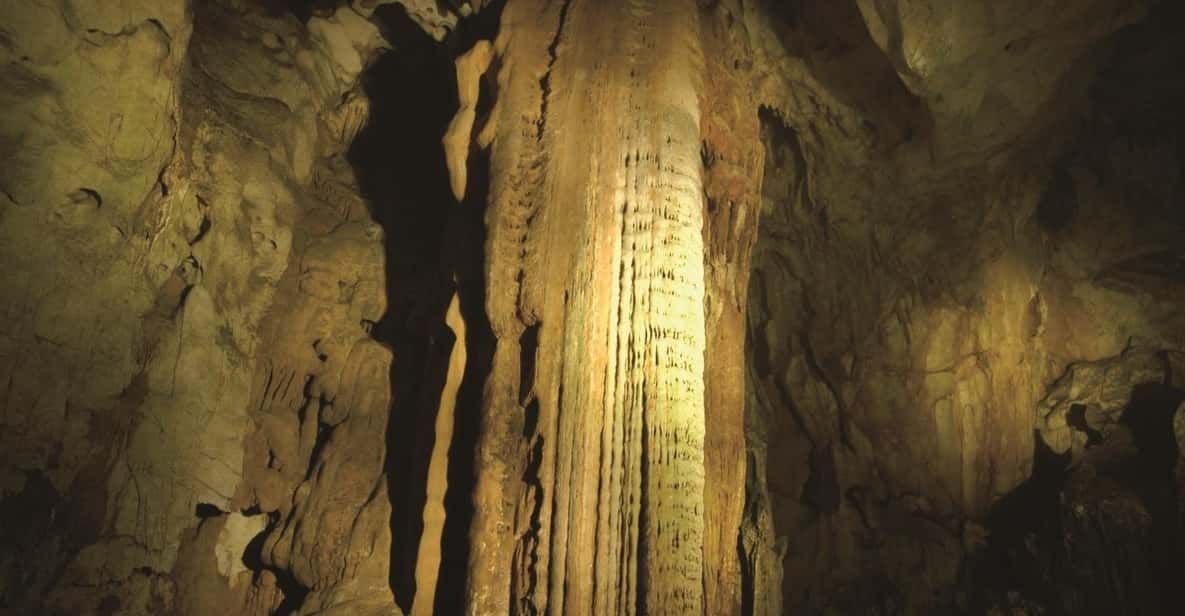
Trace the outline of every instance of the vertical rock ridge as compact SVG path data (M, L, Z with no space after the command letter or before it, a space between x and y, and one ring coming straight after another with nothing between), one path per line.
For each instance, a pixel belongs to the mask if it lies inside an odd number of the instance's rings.
M472 529L476 552L485 550L471 583L472 614L514 610L596 614L703 613L705 289L700 107L704 62L700 48L699 11L694 3L617 2L606 5L573 0L563 3L523 2L507 6L498 45L501 61L498 130L492 145L492 166L513 171L495 179L490 204L489 308L501 355L487 393L482 445L492 463L481 470L489 483L477 496L486 517ZM520 374L519 332L540 323L533 386L538 415L534 432L520 439L511 428L526 412L527 392L514 392L508 377ZM512 575L500 572L495 554L508 554L499 529L515 528ZM492 486L520 479L523 468L535 474L519 488L497 493ZM520 500L513 507L499 501L498 493L514 493ZM506 105L507 101L533 101L532 106ZM499 597L530 589L531 596ZM569 29L582 37L568 40Z
M737 614L742 608L743 572L738 552L745 504L737 486L746 485L746 425L745 336L750 265L757 236L764 166L757 102L751 90L753 57L741 19L741 9L722 2L702 17L706 83L703 100L701 157L704 167L704 209L705 327L708 352L704 368L705 408L705 520L710 520L704 540L705 613L710 614ZM772 604L765 594L749 598L761 606ZM750 578L751 588L765 588Z
M467 184L467 166L473 128L476 116L480 90L480 80L487 70L492 60L493 48L489 41L481 40L455 61L459 108L442 137L450 180L450 185L454 198L459 202L464 200Z
M453 345L449 356L446 381L440 398L435 427L435 439L429 469L427 495L423 515L424 520L423 531L416 560L416 592L410 616L431 615L435 603L436 583L441 561L441 540L447 513L444 504L445 493L448 489L448 451L452 441L457 397L466 368L466 326L461 314L458 295L454 292L446 313L446 324L454 337Z

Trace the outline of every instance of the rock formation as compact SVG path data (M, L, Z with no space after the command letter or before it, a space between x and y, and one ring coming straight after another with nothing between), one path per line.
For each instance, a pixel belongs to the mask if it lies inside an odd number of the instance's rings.
M1168 0L1084 0L1074 3L953 0L204 0L11 0L0 6L0 593L0 614L199 615L979 613L1176 613L1185 601L1185 134L1181 6Z

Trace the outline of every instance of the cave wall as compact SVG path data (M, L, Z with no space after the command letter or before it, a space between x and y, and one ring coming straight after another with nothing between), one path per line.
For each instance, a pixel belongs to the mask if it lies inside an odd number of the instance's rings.
M1136 595L1151 613L1180 600L1154 577L1179 565L1185 498L1184 334L1181 254L1185 185L1177 8L1170 3L1091 0L1068 8L1017 1L542 2L152 0L15 2L0 7L0 383L0 613L160 614L701 613L914 613L1036 600L1078 609ZM1047 454L1060 461L1049 488L1038 488ZM1049 511L1011 505L1036 491ZM1029 576L1001 577L1000 562ZM999 523L1022 518L1014 538ZM1041 568L1052 557L1079 565Z
M375 25L350 8L301 20L253 3L126 2L117 4L16 2L4 6L4 207L5 319L4 484L5 499L3 605L43 613L271 613L289 595L317 585L311 605L341 602L363 592L392 613L385 555L372 549L387 539L388 501L371 497L382 487L391 355L370 338L368 329L385 311L382 229L374 222L343 155L366 119L367 105L357 77L384 43ZM251 545L276 528L266 546ZM353 498L340 497L348 484L356 486Z
M1180 53L1156 23L1171 18L1163 13L1105 39L1109 33L1141 20L1145 8L1097 1L1056 13L953 3L869 3L849 12L800 2L797 13L776 15L769 36L822 38L818 45L770 45L786 67L763 115L767 151L761 226L750 296L749 351L751 442L764 469L775 534L786 537L784 588L787 605L808 612L926 611L956 604L975 613L972 563L996 528L989 527L998 503L1031 478L1038 439L1059 454L1088 438L1067 421L1069 406L1082 403L1095 430L1116 423L1140 384L1179 382L1183 326L1178 268L1181 231L1180 123L1163 114L1180 100L1172 89L1135 66L1179 66ZM867 81L886 85L849 95L839 70L876 71ZM1108 367L1075 371L1074 365L1095 360ZM1126 125L1133 114L1149 117L1143 128ZM1098 575L1077 580L1079 586L1105 583ZM1150 614L1173 604L1152 602ZM1081 602L1070 613L1101 603Z

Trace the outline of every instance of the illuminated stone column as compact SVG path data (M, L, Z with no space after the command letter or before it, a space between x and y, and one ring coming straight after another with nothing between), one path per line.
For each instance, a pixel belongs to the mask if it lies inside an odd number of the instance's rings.
M700 103L703 72L698 11L693 0L612 2L519 0L507 4L496 49L500 59L498 102L494 116L488 250L488 313L499 343L486 396L479 456L469 587L470 613L679 614L704 612L704 403L705 295Z

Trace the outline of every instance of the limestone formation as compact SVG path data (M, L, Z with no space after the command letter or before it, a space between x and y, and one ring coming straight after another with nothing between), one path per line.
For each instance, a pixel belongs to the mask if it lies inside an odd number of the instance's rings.
M1121 356L1106 360L1073 364L1064 376L1055 383L1046 398L1039 405L1041 439L1057 454L1072 450L1077 458L1088 447L1104 440L1119 424L1133 395L1132 389L1141 385L1158 384L1168 385L1169 368L1164 354L1138 349L1127 349Z
M0 13L0 614L191 615L814 614L1179 613L1185 594L1185 139L1181 3L1164 0L999 1L939 0L6 0Z
M456 60L456 65L459 108L443 138L450 178L450 186L457 201L463 201L467 180L467 163L473 128L476 120L476 108L479 102L480 80L488 68L492 58L493 49L489 41L479 41L475 46Z
M416 593L412 616L433 614L436 578L441 564L441 541L447 514L444 499L448 486L448 451L454 431L457 398L466 367L466 330L464 320L461 314L458 295L454 293L446 314L446 323L455 338L449 357L447 377L440 399L434 434L435 439L429 471L427 496L424 511L424 530L416 560Z

